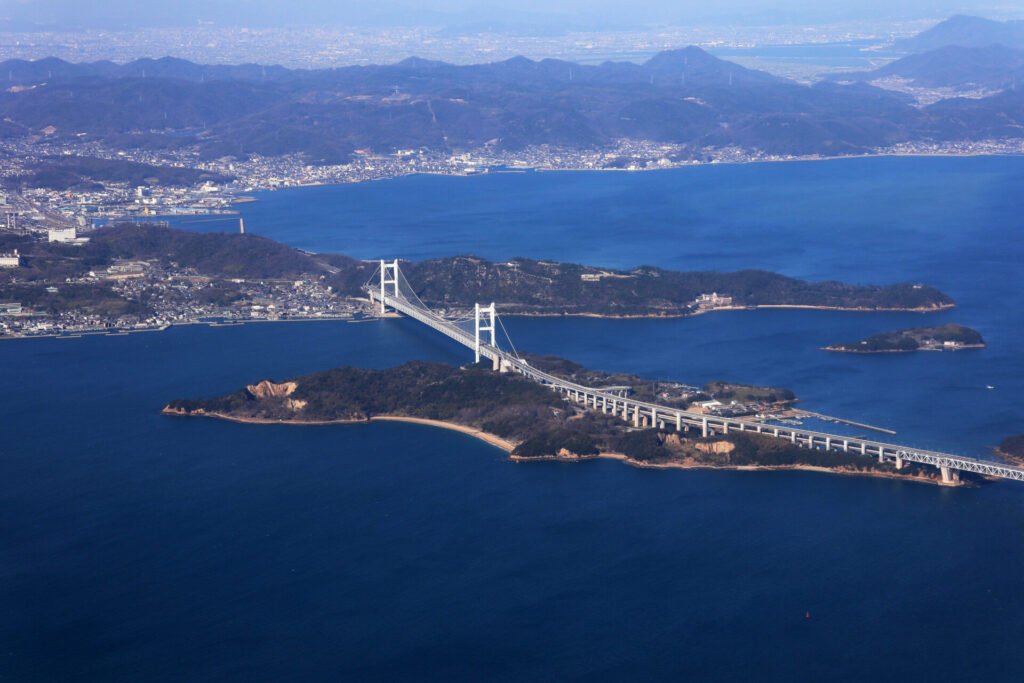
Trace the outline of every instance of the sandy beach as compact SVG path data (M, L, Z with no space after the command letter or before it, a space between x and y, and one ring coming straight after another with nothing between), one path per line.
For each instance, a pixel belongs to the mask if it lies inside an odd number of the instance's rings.
M165 407L162 412L169 415L207 417L248 424L311 426L323 425L364 424L371 422L401 422L428 426L456 431L481 440L508 453L509 459L517 463L532 462L579 462L596 459L616 460L628 465L644 469L719 470L744 471L803 471L898 480L955 487L965 485L960 482L946 484L939 479L884 472L852 470L805 465L712 465L689 462L672 462L650 463L637 460L623 454L610 452L582 456L570 455L556 455L536 457L525 457L512 454L516 444L494 434L472 427L451 422L413 417L387 415L355 420L314 421L276 420L237 417L219 413L195 412L188 414Z

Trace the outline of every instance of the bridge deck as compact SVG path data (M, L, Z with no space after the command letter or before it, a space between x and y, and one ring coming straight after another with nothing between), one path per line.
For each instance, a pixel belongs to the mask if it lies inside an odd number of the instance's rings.
M951 454L847 436L774 425L754 420L713 416L628 398L609 390L577 384L534 368L525 361L496 347L480 342L480 356L499 362L504 369L516 372L568 395L587 405L627 417L632 414L635 421L650 419L650 424L674 422L677 429L699 427L705 435L712 432L726 433L730 431L755 432L812 448L816 447L858 453L896 461L898 467L905 461L939 467L946 479L950 470L966 471L994 477L1024 481L1024 469L993 461L968 458ZM475 337L432 311L415 305L404 297L384 295L385 304L472 349L477 345ZM379 300L379 293L369 288L370 298Z

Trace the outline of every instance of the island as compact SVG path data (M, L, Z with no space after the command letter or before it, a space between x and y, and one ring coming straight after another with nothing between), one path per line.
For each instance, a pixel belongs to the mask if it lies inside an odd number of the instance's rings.
M995 449L996 454L1008 462L1015 465L1024 466L1024 434L1008 436Z
M946 324L941 326L912 328L872 335L859 341L828 346L824 350L836 352L855 353L876 353L930 351L948 351L985 348L984 338L977 331L959 324Z
M91 330L146 330L201 321L308 320L351 318L367 311L363 286L374 278L377 263L339 254L312 254L257 235L238 233L196 233L160 224L121 224L81 233L56 231L45 240L29 235L0 233L0 304L0 337L80 333ZM833 281L807 281L759 270L729 272L668 270L649 266L621 269L521 258L498 262L468 255L415 262L401 261L401 271L421 299L437 312L463 314L480 301L496 301L503 315L630 317L684 317L722 310L795 307L858 311L940 311L954 306L953 300L941 291L920 283L857 285Z
M515 374L496 373L483 365L457 366L417 361L387 369L338 368L279 381L265 379L215 398L171 400L162 410L166 415L211 417L245 423L291 425L351 424L395 420L438 426L470 434L506 451L515 461L616 459L637 467L754 470L804 470L885 477L939 483L936 470L911 463L898 471L893 464L851 453L805 449L767 436L746 432L706 437L669 428L637 428L619 418L572 403L551 390ZM682 386L640 381L636 395L671 393L679 407L691 406L706 397L685 391ZM580 376L602 375L560 359L546 358L533 361ZM786 397L782 390L746 389L762 399ZM729 385L732 391L745 391L743 385ZM607 374L606 379L628 377Z

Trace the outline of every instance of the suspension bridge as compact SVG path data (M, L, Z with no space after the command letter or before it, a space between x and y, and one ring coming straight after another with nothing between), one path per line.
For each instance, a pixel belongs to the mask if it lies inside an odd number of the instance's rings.
M940 469L942 482L952 483L958 480L960 471L992 477L1024 481L1024 468L1001 463L866 439L766 423L757 420L710 415L633 399L620 387L589 387L552 375L534 367L519 356L496 312L495 304L475 305L473 315L456 318L443 317L424 304L401 272L398 260L389 262L381 260L378 269L363 288L382 316L390 309L405 315L452 339L473 351L476 362L490 360L495 371L517 373L562 394L567 399L590 409L619 417L638 428L652 427L687 432L693 430L705 437L740 432L756 433L786 441L805 448L853 453L893 463L897 470L912 462ZM502 328L512 350L503 350L497 343L498 325Z

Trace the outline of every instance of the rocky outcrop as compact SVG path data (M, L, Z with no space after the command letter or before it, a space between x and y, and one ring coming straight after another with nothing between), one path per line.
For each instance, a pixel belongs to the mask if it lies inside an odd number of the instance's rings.
M282 398L290 396L297 389L298 384L292 381L276 384L268 380L263 380L254 385L247 385L246 389L255 399Z
M732 453L735 449L735 445L733 443L725 441L714 441L716 442L703 443L699 442L695 444L695 447L702 452L709 454L727 455Z

